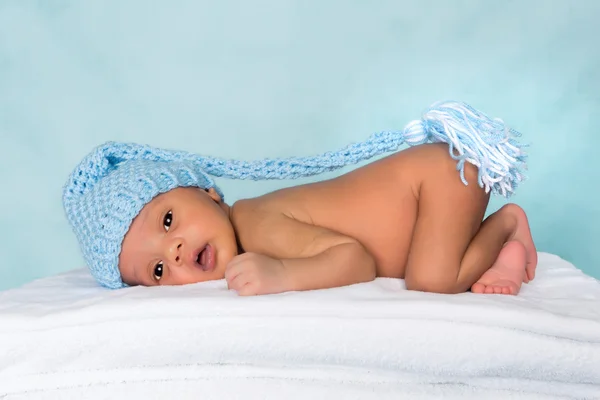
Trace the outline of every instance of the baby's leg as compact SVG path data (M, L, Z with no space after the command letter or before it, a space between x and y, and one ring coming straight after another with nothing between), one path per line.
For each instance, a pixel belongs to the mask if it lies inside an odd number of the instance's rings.
M527 218L524 211L518 206L513 204L508 204L487 218L480 230L470 245L475 248L479 247L484 252L486 247L491 245L485 242L494 236L494 231L498 229L494 225L504 225L510 234L506 242L501 249L491 268L484 272L482 276L472 285L471 290L476 293L517 294L523 281L527 283L534 278L537 264L537 253L532 238Z
M407 289L444 293L457 293L464 292L471 288L473 292L517 294L522 282L533 278L537 257L524 212L516 205L507 205L481 223L490 197L476 184L476 169L469 164L464 172L470 185L466 186L460 181L441 174L428 178L422 183L419 193L419 209L405 275Z

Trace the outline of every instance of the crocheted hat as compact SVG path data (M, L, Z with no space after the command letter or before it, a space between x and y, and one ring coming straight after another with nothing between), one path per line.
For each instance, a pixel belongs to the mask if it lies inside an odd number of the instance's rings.
M429 142L445 142L449 144L449 153L456 161L464 185L464 163L469 162L477 166L479 171L478 184L486 190L509 197L524 178L520 171L525 165L526 155L520 150L523 146L513 139L521 134L509 128L499 119L492 119L464 103L452 102L441 102L433 105L424 113L421 119L410 122L403 131L377 132L363 142L352 144L336 152L329 152L313 157L298 157L252 161L225 160L182 151L176 151L132 143L109 142L97 147L80 162L70 175L63 189L63 204L67 218L78 240L85 262L94 278L103 286L113 289L126 286L120 276L118 262L122 242L133 220L145 205L156 196L178 187L214 188L223 197L212 177L259 180L272 179L295 179L334 170L369 159L380 154L397 150L403 144L413 146Z

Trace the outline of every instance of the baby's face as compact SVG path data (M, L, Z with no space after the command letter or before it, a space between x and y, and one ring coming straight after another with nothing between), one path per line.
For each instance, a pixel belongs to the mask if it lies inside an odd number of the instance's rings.
M119 260L119 267L123 281L130 286L139 285L147 286L160 285L180 285L219 279L223 279L227 263L237 255L237 244L233 227L229 218L229 207L222 202L217 192L213 189L206 191L196 188L177 188L154 198L147 204L133 221L129 230L124 239Z

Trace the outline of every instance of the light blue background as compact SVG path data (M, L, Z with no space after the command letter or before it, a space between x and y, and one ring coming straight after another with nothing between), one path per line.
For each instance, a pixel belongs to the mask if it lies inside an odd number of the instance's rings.
M600 277L600 211L598 203L600 80L600 2L595 0L563 1L323 1L259 0L255 1L133 0L0 0L0 168L1 196L0 289L17 286L30 280L83 266L78 249L60 207L62 186L72 168L91 148L106 140L136 141L219 156L251 159L276 156L305 155L336 149L379 130L401 128L435 100L460 99L506 121L525 134L524 140L531 143L529 180L512 200L522 205L529 214L538 249L560 255L593 276ZM219 182L230 201L267 192L292 182ZM489 210L496 210L504 201L496 197Z

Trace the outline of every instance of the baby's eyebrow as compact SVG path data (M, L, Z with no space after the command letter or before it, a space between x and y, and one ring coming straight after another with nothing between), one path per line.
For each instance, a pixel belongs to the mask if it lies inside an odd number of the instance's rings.
M135 287L135 285L140 285L140 280L137 275L138 273L138 268L134 265L133 269L132 267L133 273L133 278L132 283Z
M152 229L148 229L148 225L151 228L155 223L160 226L161 215L162 205L164 203L164 199L156 196L143 210L138 216L140 219L137 233L142 236L141 238L143 242L147 240L146 236L154 234ZM149 263L139 263L136 259L136 263L134 266L134 280L139 285L150 286L154 286L155 282L153 278L153 265Z
M154 265L148 264L149 265L145 268L144 279L145 282L143 284L146 286L155 286L156 282L153 278L153 271Z
M152 273L153 266L147 259L146 254L140 254L136 258L134 266L134 276L135 282L139 285L149 286L153 285L154 281L152 278Z
M140 217L139 226L139 230L138 228L139 233L143 235L143 233L148 228L145 228L148 223L149 218L150 219L154 219L151 216L155 214L155 210L152 206L143 210L142 211L138 216L139 219Z
M152 281L149 278L150 270L149 266L145 267L141 264L136 264L133 269L132 286L150 286L149 281ZM141 276L138 275L140 272Z

